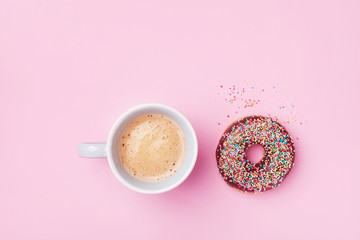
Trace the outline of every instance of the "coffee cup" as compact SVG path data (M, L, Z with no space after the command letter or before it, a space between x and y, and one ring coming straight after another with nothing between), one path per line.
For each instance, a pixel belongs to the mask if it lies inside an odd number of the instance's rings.
M80 157L89 158L103 158L107 157L109 165L115 177L123 184L127 187L137 192L148 194L154 194L166 192L180 185L190 174L197 160L198 148L198 144L196 134L191 124L183 114L171 107L161 104L145 104L133 107L119 117L112 127L108 136L107 142L101 143L83 143L79 145L78 152ZM135 177L124 166L119 149L120 142L124 132L131 122L142 116L151 115L153 114L160 115L165 117L177 124L182 131L185 137L185 153L182 163L174 174L164 180L157 182L152 182L144 181Z

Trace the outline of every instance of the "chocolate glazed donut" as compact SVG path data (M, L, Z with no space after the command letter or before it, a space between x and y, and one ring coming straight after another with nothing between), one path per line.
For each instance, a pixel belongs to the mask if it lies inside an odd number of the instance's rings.
M249 116L234 122L229 126L223 134L216 149L216 157L219 171L226 183L232 187L247 193L256 193L261 192L278 187L288 174L293 166L294 162L295 152L294 143L291 137L284 127L277 122L268 117L258 116ZM264 156L259 162L254 164L247 159L245 150L256 144L260 144L264 149Z

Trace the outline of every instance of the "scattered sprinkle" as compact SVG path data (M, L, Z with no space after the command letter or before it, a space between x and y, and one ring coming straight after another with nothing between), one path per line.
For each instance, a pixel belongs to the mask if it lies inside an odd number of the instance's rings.
M268 104L274 102L277 110L279 111L278 114L282 116L281 119L284 124L288 124L295 123L302 125L304 122L307 123L307 121L298 121L295 109L295 105L291 99L291 101L286 99L286 95L277 91L277 86L271 86L275 91L271 92L267 91L265 87L260 88L256 88L256 86L252 85L249 88L247 81L243 79L243 83L240 85L236 85L226 86L220 85L220 91L217 92L217 95L225 97L222 100L227 104L234 105L233 112L235 115L240 114L244 116L253 114L257 106L263 105L265 102L270 109L274 109ZM269 117L274 117L278 122L278 118L274 112ZM266 91L267 95L272 94L274 96L265 96L263 95ZM229 115L226 116L229 118Z

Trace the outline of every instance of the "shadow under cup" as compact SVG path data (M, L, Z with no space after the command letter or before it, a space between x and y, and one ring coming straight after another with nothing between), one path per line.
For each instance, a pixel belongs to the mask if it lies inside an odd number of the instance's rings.
M118 179L120 181L129 188L138 192L151 194L154 193L162 193L170 190L181 184L190 174L196 162L198 150L198 145L195 132L189 121L178 111L170 107L159 104L147 104L145 105L141 105L131 109L122 115L113 126L109 135L107 153L108 151L108 158L109 164L113 173ZM123 133L128 125L135 119L141 116L149 114L158 114L169 118L178 124L185 136L186 140L186 152L184 160L179 169L170 177L160 182L148 182L142 181L136 178L129 173L122 164L119 149L120 141Z

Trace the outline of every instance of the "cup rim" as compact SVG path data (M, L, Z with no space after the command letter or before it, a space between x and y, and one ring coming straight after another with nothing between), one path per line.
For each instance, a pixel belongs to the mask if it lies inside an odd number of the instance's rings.
M154 194L163 193L171 190L175 188L185 181L192 171L196 163L198 154L198 143L196 134L194 129L192 125L188 119L180 112L172 107L163 104L155 103L147 103L139 105L133 107L124 112L115 122L112 127L109 133L107 141L107 157L111 170L117 179L123 184L130 189L140 193L150 194ZM189 129L191 135L194 141L194 153L192 157L190 165L186 171L176 182L162 189L152 190L140 188L129 183L119 172L114 161L112 151L111 151L114 139L115 134L117 130L121 125L127 116L139 111L144 110L150 108L159 108L173 113L180 117L181 119Z

